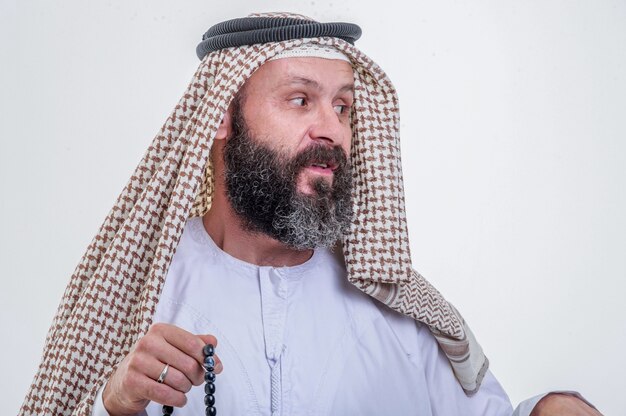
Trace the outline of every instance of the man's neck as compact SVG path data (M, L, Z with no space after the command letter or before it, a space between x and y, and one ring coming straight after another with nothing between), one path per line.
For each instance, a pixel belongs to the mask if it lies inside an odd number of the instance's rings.
M225 201L218 197L214 200L210 210L203 216L203 224L207 232L216 245L225 252L238 259L254 265L279 267L299 265L307 261L313 255L313 250L295 250L272 238L260 232L251 232L243 228L240 220Z

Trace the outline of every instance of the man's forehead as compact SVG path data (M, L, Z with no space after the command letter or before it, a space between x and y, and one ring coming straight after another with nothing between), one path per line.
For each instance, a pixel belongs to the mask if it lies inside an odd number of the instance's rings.
M321 89L329 88L338 89L342 91L353 90L354 86L354 80L353 69L351 64L342 60L311 57L290 57L266 62L256 71L252 75L249 80L249 84L267 83L276 88L284 86L297 85Z
M308 77L295 74L297 75L289 75L283 78L281 82L280 86L297 86L299 85L316 89L321 90L325 89L324 85L315 79L309 78ZM342 84L338 85L338 92L354 92L354 83L352 78L344 80L346 81Z

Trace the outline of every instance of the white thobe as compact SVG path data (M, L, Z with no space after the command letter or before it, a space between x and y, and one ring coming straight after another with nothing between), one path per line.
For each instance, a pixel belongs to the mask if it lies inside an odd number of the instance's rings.
M427 327L394 311L360 291L348 282L342 258L326 250L316 250L311 258L301 265L290 267L257 266L234 258L217 247L204 228L201 218L193 218L188 221L171 264L153 321L170 323L195 334L214 334L218 341L216 352L223 364L223 372L217 376L215 397L218 415L262 415L283 416L314 415L417 415L510 416L513 411L509 399L491 372L487 373L478 392L470 398L465 394L453 374L450 364ZM204 386L197 386L187 394L187 405L174 411L176 416L204 414ZM161 405L152 401L145 410L148 415L161 415ZM107 414L102 404L100 389L93 415ZM528 415L539 396L524 405L526 409L515 414Z

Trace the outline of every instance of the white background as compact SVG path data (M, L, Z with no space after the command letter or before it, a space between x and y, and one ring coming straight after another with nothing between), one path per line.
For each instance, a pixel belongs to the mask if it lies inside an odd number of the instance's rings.
M258 11L296 11L324 21L358 22L364 34L356 44L386 70L400 93L406 198L414 265L462 311L489 356L494 371L515 404L534 394L557 388L578 390L608 415L623 414L626 361L626 310L622 300L626 287L626 3L622 1L361 1L185 1L31 1L1 0L0 5L0 227L1 285L0 302L0 393L6 414L16 414L37 367L45 335L71 273L150 142L178 100L198 65L194 49L204 31L214 23Z

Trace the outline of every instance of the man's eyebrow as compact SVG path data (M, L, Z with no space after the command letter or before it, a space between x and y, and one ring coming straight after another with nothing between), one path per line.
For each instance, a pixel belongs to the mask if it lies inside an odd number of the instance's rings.
M355 88L353 83L349 83L342 86L339 90L339 92L350 92L353 94L354 94L354 90Z
M291 76L293 77L288 77L285 81L280 84L280 86L287 86L295 84L300 84L318 89L320 89L320 84L316 81L305 77L297 76ZM340 87L338 91L341 92L349 92L354 93L354 83L349 83Z

